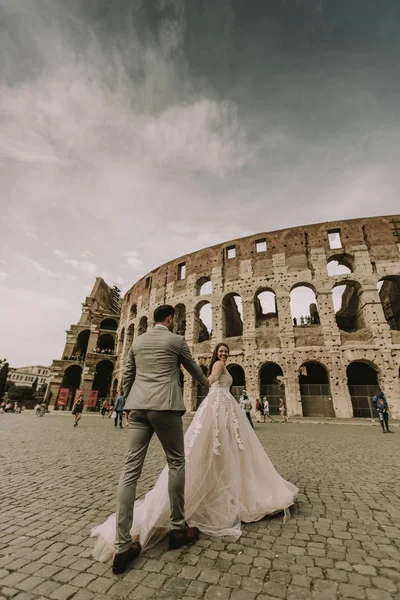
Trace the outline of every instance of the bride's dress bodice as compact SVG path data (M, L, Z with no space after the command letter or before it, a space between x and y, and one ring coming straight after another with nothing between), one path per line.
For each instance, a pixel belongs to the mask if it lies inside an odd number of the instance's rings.
M220 376L219 379L210 386L211 389L220 388L225 388L229 390L232 385L233 379L232 377L226 369Z

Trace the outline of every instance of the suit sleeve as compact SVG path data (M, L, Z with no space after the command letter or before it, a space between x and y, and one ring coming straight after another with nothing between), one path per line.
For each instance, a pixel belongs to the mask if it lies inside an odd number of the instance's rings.
M136 375L136 366L134 354L132 348L129 351L128 356L123 375L123 384L124 396L126 399L134 382Z
M182 342L180 352L180 359L181 363L184 367L190 374L200 385L204 387L209 385L208 379L207 379L199 365L195 362L192 356L189 348L184 338L182 338Z

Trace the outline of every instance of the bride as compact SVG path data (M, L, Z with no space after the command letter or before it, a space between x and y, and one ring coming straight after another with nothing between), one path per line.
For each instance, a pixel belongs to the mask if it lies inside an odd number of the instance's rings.
M219 343L214 350L209 369L210 391L199 407L185 436L186 479L185 488L185 509L186 519L190 527L198 527L202 533L213 536L228 536L241 537L241 522L255 522L271 514L287 510L294 503L298 490L294 485L286 481L278 474L236 400L230 393L232 378L226 368L229 351L227 344ZM165 466L152 490L142 500L135 502L133 524L131 532L133 541L139 541L143 551L153 546L170 532L170 505L168 493L168 470ZM113 555L116 526L114 513L104 523L93 530L91 535L97 538L93 553L94 557L101 561L108 561Z

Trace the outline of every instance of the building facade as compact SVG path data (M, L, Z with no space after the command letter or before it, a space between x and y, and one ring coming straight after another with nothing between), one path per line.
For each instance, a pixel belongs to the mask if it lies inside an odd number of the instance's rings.
M253 235L203 249L162 265L135 283L124 296L115 334L115 356L113 360L112 391L120 387L126 357L133 340L151 326L154 308L166 302L176 308L176 332L185 336L195 358L206 371L214 345L224 341L230 348L229 368L234 380L232 391L237 397L245 386L252 397L268 396L273 413L277 410L279 398L284 398L289 416L374 417L372 397L380 387L387 394L393 418L400 418L400 215L318 224ZM184 373L184 398L188 410L196 410L206 392ZM86 376L86 386L94 380ZM60 367L59 382L62 375L63 363Z
M46 390L50 381L51 371L51 367L47 366L36 365L32 366L17 368L10 368L7 381L14 383L17 386L32 386L37 379L37 391L43 386L46 386Z

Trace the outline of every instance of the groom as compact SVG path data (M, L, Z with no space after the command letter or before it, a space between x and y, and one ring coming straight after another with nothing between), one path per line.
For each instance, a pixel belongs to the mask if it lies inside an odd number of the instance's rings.
M123 573L131 561L139 556L141 549L140 542L132 543L131 532L137 481L140 476L149 444L154 431L159 439L165 452L169 469L168 491L171 509L171 530L169 536L169 548L177 548L198 540L199 528L189 528L185 521L184 499L185 477L185 462L182 417L185 411L180 382L180 364L184 367L201 386L208 386L208 380L193 359L186 342L182 336L172 333L175 311L172 306L162 305L154 311L154 328L135 339L129 353L123 376L123 385L126 401L124 409L129 411L130 442L118 487L117 498L115 554L113 564L113 574Z

